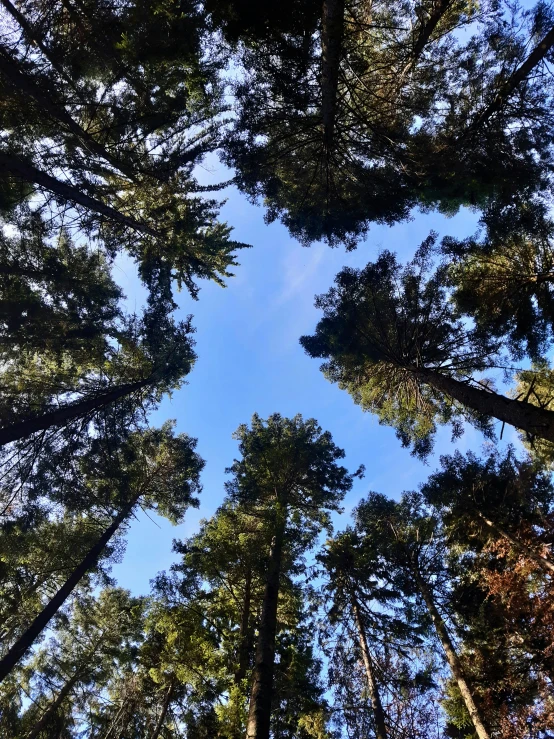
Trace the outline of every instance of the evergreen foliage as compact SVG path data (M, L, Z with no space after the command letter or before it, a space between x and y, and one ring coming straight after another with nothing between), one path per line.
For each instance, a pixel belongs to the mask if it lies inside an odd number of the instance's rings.
M554 228L551 208L554 9L546 1L527 8L505 0L325 1L165 0L0 0L0 737L23 739L548 739L554 730L554 406L553 342ZM342 450L314 418L254 415L233 434L239 452L228 468L222 505L187 536L173 541L174 562L152 580L150 593L134 594L116 584L110 567L124 556L126 534L139 510L179 525L198 501L204 464L193 438L153 415L165 397L181 390L196 361L192 316L178 318L177 290L197 299L202 278L224 285L245 245L232 239L215 194L229 183L204 187L199 167L216 154L233 169L232 181L251 200L263 199L268 222L279 218L304 246L319 238L351 250L374 222L389 225L408 218L414 207L453 214L463 205L480 212L479 231L464 239L431 233L406 264L386 250L361 269L343 268L329 291L315 299L322 316L313 334L300 340L308 355L324 359L323 372L423 459L430 455L438 426L449 425L456 440L469 422L487 438L483 453L448 454L420 488L403 492L396 500L371 490L363 500L347 499L352 520L336 534L333 525L363 468L348 472ZM114 268L130 257L147 291L146 303L129 313ZM526 449L497 447L494 421L517 428Z

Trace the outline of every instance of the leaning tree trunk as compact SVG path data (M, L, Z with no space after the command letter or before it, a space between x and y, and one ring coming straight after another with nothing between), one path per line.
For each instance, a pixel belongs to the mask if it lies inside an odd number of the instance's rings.
M432 386L439 391L480 414L498 419L532 435L554 442L554 412L540 408L524 401L514 400L490 391L479 389L441 373L433 370L415 368L411 371L421 381Z
M422 577L417 566L413 566L412 571L419 590L425 602L453 675L458 685L461 695L479 739L490 739L490 735L486 730L463 672L460 661L445 624L434 602L430 589Z
M246 677L250 648L250 634L251 630L250 625L251 599L252 573L251 567L249 565L245 579L245 585L239 635L239 639L238 668L234 676L234 683L238 684Z
M277 627L277 613L282 553L286 520L286 511L279 511L277 525L271 546L269 562L263 599L253 675L246 735L247 739L269 739L275 651L275 643Z
M529 547L516 539L503 529L478 511L478 515L483 522L494 532L501 537L506 539L516 550L545 570L551 575L554 573L554 564L548 558L539 556Z
M163 727L167 713L171 700L173 692L174 683L172 678L167 690L164 698L164 702L162 706L160 716L159 716L150 738L151 739L157 739Z
M413 69L424 50L437 26L446 12L453 3L453 0L439 0L434 8L431 12L426 22L420 27L418 35L415 39L411 53L410 59L404 67L398 77L398 86L401 86L407 74Z
M125 519L130 515L141 495L137 495L116 517L112 523L104 532L67 579L64 585L60 588L17 641L0 661L0 683L7 676L33 645L36 640L87 572L96 565L100 556L108 543Z
M48 59L53 69L69 84L74 88L74 82L65 72L54 56L52 52L45 43L42 35L30 24L22 13L8 0L0 0L5 9L10 13L23 30L28 40L39 48L44 57Z
M4 171L23 181L36 184L64 200L80 205L91 211L99 214L114 222L142 233L157 237L161 236L156 230L129 217L108 205L86 194L75 187L59 180L37 168L29 162L17 156L0 151L0 172Z
M373 710L375 723L375 733L376 739L387 739L387 732L385 722L385 717L374 673L372 660L369 651L366 635L361 616L359 604L355 596L352 596L352 607L366 674L367 683Z
M327 155L332 151L336 116L338 84L340 60L344 30L344 0L324 0L322 16L321 45L321 111L324 135L324 144Z
M516 89L521 82L525 80L533 69L543 60L554 45L554 26L533 50L527 58L520 66L510 77L502 87L493 100L482 112L478 114L460 138L464 139L491 118L495 113L499 111L506 100Z
M120 398L138 391L152 383L152 379L119 385L107 392L94 397L72 403L34 418L12 424L0 428L0 447L14 441L25 438L38 431L47 430L56 426L62 426L71 422L76 419L81 418L94 411L109 405Z
M9 55L4 53L0 46L0 71L12 84L16 90L34 98L42 110L60 123L81 142L81 144L93 154L106 161L131 180L135 180L135 173L132 168L120 161L109 152L86 131L70 116L62 105L57 105L39 85L20 70L14 61ZM4 4L7 0L1 0Z
M79 680L81 676L81 671L77 670L73 676L67 681L55 699L41 717L31 730L25 737L25 739L36 739L49 720L54 714L65 699L69 695L73 688Z

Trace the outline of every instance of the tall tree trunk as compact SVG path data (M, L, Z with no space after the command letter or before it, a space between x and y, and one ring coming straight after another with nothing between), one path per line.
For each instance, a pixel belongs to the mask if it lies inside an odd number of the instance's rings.
M340 60L344 30L344 0L323 0L321 40L321 58L322 62L321 75L321 110L324 134L324 144L327 155L332 151L333 145L335 123L337 103L337 96Z
M438 0L434 8L431 12L426 22L420 27L419 32L414 42L410 60L406 63L399 76L398 87L402 85L406 75L412 70L425 48L438 24L446 12L452 4L453 0Z
M110 163L114 168L132 180L136 179L134 169L127 165L111 154L72 118L61 103L56 104L44 89L45 79L40 85L19 69L17 64L4 49L0 46L0 71L12 84L16 91L24 93L35 100L44 111L61 124L80 141L83 146L90 152ZM1 0L4 4L7 0Z
M464 675L460 661L445 624L435 604L430 590L420 573L417 566L413 566L412 570L416 583L425 602L453 675L455 679L479 739L490 739L490 735L486 730Z
M151 378L137 382L119 385L106 392L87 399L71 403L56 410L45 413L41 416L5 426L0 428L0 447L14 441L25 438L38 431L46 430L55 426L62 426L93 411L97 410L111 404L120 398L140 390L153 382Z
M282 509L278 514L276 530L272 541L261 614L253 675L246 735L248 739L269 739L270 731L271 705L272 699L278 600L282 553L286 520L286 512Z
M250 622L251 600L252 570L249 565L245 579L245 587L241 617L239 636L239 664L234 676L234 681L235 685L240 683L246 676L250 649Z
M533 552L532 549L516 539L488 518L478 511L478 515L485 524L498 535L504 538L511 543L516 551L522 554L552 575L554 572L554 563L545 557L542 557Z
M509 424L532 435L554 442L554 412L540 408L524 401L514 400L490 391L475 388L468 384L450 377L437 371L417 368L412 368L414 375L424 382L467 407L483 415L492 417Z
M173 678L172 678L169 685L164 698L164 702L162 706L161 712L151 735L149 739L157 739L163 727L173 692L174 684Z
M69 84L74 87L73 81L65 72L53 55L51 51L46 44L41 34L30 24L22 13L8 0L0 0L4 7L16 21L20 26L31 43L35 44L59 75Z
M375 733L376 739L387 739L387 734L385 722L385 717L374 673L372 660L369 651L366 635L361 616L359 604L356 596L351 596L352 607L365 669L368 687L374 715L375 725Z
M130 515L140 496L139 494L134 500L121 510L112 523L104 532L92 548L87 553L62 586L38 615L18 640L0 661L0 683L7 676L33 645L35 641L87 572L95 566L105 547L123 522Z
M11 174L15 177L29 183L33 183L45 189L64 200L83 206L89 210L104 216L108 219L139 232L157 237L161 236L156 230L131 218L126 216L114 208L84 193L75 187L64 182L38 169L28 161L7 152L0 152L0 169Z
M510 77L502 87L493 100L483 111L476 116L474 120L468 127L461 137L462 140L472 133L499 111L506 100L516 89L521 82L525 80L533 69L543 60L554 45L554 26L533 50L527 58L520 66Z
M36 739L50 718L57 710L79 680L81 676L81 671L77 670L71 678L64 685L54 701L50 705L38 721L24 739Z

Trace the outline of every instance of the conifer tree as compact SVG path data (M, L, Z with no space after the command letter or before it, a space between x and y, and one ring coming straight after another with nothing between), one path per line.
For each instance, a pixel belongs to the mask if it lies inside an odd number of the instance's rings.
M262 34L259 45L250 44L248 20L241 5L236 6L234 27L243 30L246 51L238 56L246 77L235 87L239 116L225 146L225 160L238 170L238 185L249 197L263 199L269 220L280 218L294 235L305 243L324 238L333 244L355 245L372 222L390 224L406 218L413 206L436 207L452 213L462 204L478 207L547 189L551 162L552 85L547 73L554 39L551 9L540 3L528 11L507 4L428 1L412 5L386 2L327 0L315 20L311 4L306 4L302 18L285 6L273 33ZM296 21L289 30L287 17Z
M17 197L34 194L32 209L48 213L50 222L96 238L110 255L125 249L137 262L143 278L150 287L162 268L165 279L172 278L196 295L196 278L214 279L221 284L236 261L235 252L241 245L230 240L230 229L218 220L218 202L205 196L193 173L194 166L218 146L218 118L225 108L218 76L225 62L211 37L205 16L196 5L185 0L159 14L151 2L109 7L98 3L33 4L8 0L2 4L6 30L0 46L0 79L6 103L1 110L4 130L10 131L0 152L0 177L6 197L2 207L10 223L19 220Z
M498 419L541 439L554 440L554 413L527 402L526 398L513 399L499 394L482 374L485 370L506 367L500 354L501 342L493 336L470 328L448 298L444 265L433 272L430 251L436 237L431 234L407 267L401 267L393 254L384 251L378 259L361 270L346 268L336 276L334 287L316 299L316 306L324 310L314 335L301 337L301 344L310 356L326 358L322 370L329 379L348 391L362 408L377 413L381 423L393 426L404 445L413 445L413 452L423 457L429 453L437 423L452 423L454 437L462 433L461 420L468 420L487 435L492 433L491 419Z
M299 553L312 542L322 528L329 526L329 510L336 510L342 497L352 486L353 476L337 463L345 454L333 442L330 434L322 431L313 419L305 421L299 416L288 420L276 414L264 421L254 414L250 428L242 425L236 432L242 457L228 469L234 475L227 485L227 491L231 499L241 504L247 512L263 515L272 535L266 567L264 589L252 681L246 737L253 739L268 739L270 732L278 606L284 559L290 547L299 547Z
M174 436L172 424L168 422L160 429L149 430L132 435L116 449L112 448L113 439L102 440L82 458L79 477L72 481L73 495L87 495L88 500L83 504L90 508L91 503L110 512L111 522L77 564L63 583L6 653L0 661L0 680L5 678L34 643L88 571L94 569L106 546L121 526L127 522L138 505L151 509L175 523L182 520L187 507L198 504L194 494L199 488L199 475L204 463L194 450L196 442L185 435Z

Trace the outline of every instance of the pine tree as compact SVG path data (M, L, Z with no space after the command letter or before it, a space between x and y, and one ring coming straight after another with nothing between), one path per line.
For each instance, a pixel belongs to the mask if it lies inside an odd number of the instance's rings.
M204 463L194 450L196 442L185 435L174 436L172 424L168 422L161 428L134 434L116 449L112 447L113 439L100 440L95 449L89 451L82 460L78 478L72 481L72 494L85 499L84 505L90 508L91 504L113 511L110 523L76 565L63 583L6 653L0 661L0 679L4 679L34 643L86 574L95 568L106 546L121 526L127 522L138 505L151 509L175 523L179 522L190 505L198 505L193 493L199 489L199 475Z
M264 422L255 414L250 427L240 426L236 433L242 457L229 468L234 477L227 485L227 491L233 501L239 502L247 512L264 515L272 535L266 566L264 592L260 617L248 717L247 736L256 739L268 738L270 733L278 607L281 580L285 558L292 547L298 547L298 554L312 542L322 528L329 525L329 510L336 510L342 497L352 486L353 476L336 462L344 456L344 452L333 443L330 434L322 431L314 420L304 421L299 415L292 419L284 419L276 413Z
M480 377L487 369L505 367L499 352L501 345L498 339L469 327L448 298L444 265L433 272L429 251L436 239L432 234L423 244L413 260L403 269L391 252L383 252L376 262L370 263L362 270L346 268L336 276L334 288L316 299L316 306L324 310L314 335L301 337L301 344L310 356L326 358L322 370L329 379L348 391L362 408L377 413L381 423L393 426L405 447L412 444L414 452L423 457L430 452L437 423L452 423L454 437L462 433L461 420L468 420L485 433L491 435L493 417L539 438L549 440L554 437L554 414L527 402L526 398L511 399L495 392L490 382Z
M143 279L150 286L159 269L197 295L196 278L214 279L221 284L236 261L235 253L242 245L230 240L230 229L218 220L218 202L205 196L193 173L194 166L218 147L218 118L225 109L218 77L225 60L211 40L206 18L196 5L185 0L160 13L152 2L110 7L98 3L18 4L5 0L6 34L0 49L0 76L5 102L0 113L4 128L10 132L0 153L0 177L6 197L3 207L9 220L18 223L19 211L10 192L33 194L37 211L49 210L49 222L98 239L110 255L125 249L137 260ZM210 59L203 53L210 46Z
M263 199L269 221L279 218L302 243L322 239L354 246L372 222L390 224L406 218L416 204L454 213L461 205L486 207L492 202L509 200L513 194L546 190L551 163L552 88L547 72L554 39L552 12L541 2L528 11L507 4L428 1L415 5L327 0L315 19L311 4L306 4L303 16L295 15L287 5L273 27L274 33L260 32L257 46L250 40L251 28L242 5L235 6L234 33L242 36L247 50L237 56L246 77L234 88L239 108L236 124L226 141L225 160L238 170L238 185L249 197ZM289 29L286 20L294 18L295 24Z
M419 494L404 494L399 503L388 500L383 496L373 493L356 508L357 528L380 558L388 582L406 598L415 598L426 610L444 654L474 729L479 739L487 739L491 735L485 724L486 716L476 699L476 695L465 673L462 660L446 615L440 606L440 599L445 596L448 602L450 586L449 575L446 565L446 549L439 522L432 512L426 510Z
M446 258L452 261L448 269L448 281L453 289L452 297L459 311L473 319L479 332L502 339L516 359L521 359L526 355L536 360L546 352L552 341L553 312L551 291L554 280L552 239L554 232L554 225L548 217L544 203L539 202L488 212L483 216L484 236L480 239L471 238L461 241L449 238L444 239L441 246Z

